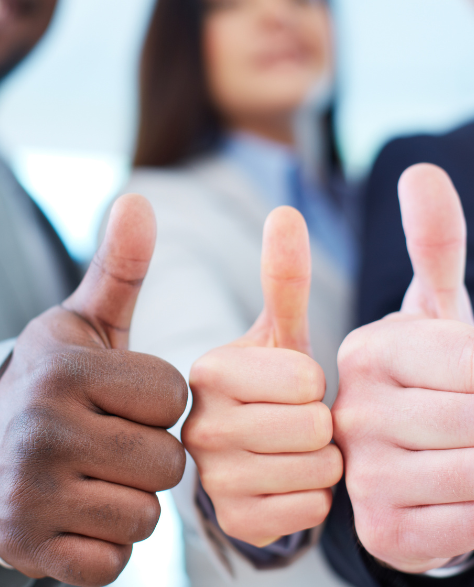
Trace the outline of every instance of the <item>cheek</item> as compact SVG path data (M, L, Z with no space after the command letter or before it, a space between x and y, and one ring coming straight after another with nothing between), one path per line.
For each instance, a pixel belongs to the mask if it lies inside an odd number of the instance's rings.
M247 52L245 30L242 34L242 29L232 23L218 22L211 22L205 27L204 44L204 54L207 78L211 94L217 106L223 111L227 110L228 102L233 102L236 96L241 95L252 81L248 79L248 74L245 57Z
M305 20L301 22L301 37L310 52L311 58L311 62L315 75L321 74L323 72L333 72L334 68L334 43L332 25L328 14L322 14Z

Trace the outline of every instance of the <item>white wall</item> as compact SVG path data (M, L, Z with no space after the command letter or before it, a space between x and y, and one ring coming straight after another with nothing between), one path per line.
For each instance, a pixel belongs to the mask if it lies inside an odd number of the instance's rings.
M337 0L339 22L338 41L342 68L341 89L344 96L340 113L340 129L344 153L349 170L356 172L364 171L371 162L377 151L387 140L395 135L424 131L443 131L474 116L474 2L470 0Z

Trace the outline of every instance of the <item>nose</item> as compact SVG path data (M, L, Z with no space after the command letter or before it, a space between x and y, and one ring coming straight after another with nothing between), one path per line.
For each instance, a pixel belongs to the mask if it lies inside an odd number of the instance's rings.
M291 27L295 21L296 13L295 8L296 8L294 0L255 0L259 18L261 23L267 26L281 28Z

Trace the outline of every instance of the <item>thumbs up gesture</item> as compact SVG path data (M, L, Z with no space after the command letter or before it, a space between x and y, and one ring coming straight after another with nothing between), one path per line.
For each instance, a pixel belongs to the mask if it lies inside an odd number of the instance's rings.
M340 392L333 410L335 439L344 454L347 487L354 511L356 531L361 542L371 555L395 569L410 573L420 573L444 566L454 558L474 550L474 381L473 377L474 333L471 306L464 283L466 248L466 225L459 197L445 172L434 166L423 164L408 169L400 180L399 193L405 236L415 275L405 297L401 312L352 333L343 344L339 354Z
M311 265L308 232L302 216L295 209L284 207L271 212L264 229L261 278L265 302L265 309L247 334L233 343L210 352L196 362L191 370L190 383L193 393L193 406L182 432L183 442L196 462L203 487L212 500L220 527L228 535L262 548L285 535L320 525L329 512L332 499L331 488L342 476L342 457L336 446L329 444L332 437L332 419L329 409L321 402L325 392L325 377L319 365L312 359L307 322L307 312L311 275Z
M30 323L17 341L12 358L0 381L0 557L16 569L33 578L49 576L70 585L89 587L109 584L120 574L130 557L133 543L145 539L152 533L160 515L160 508L155 492L175 486L183 474L185 459L183 446L165 430L176 422L186 406L187 388L182 376L170 365L155 357L127 352L128 332L136 299L149 264L155 243L155 223L151 206L140 196L128 195L118 200L112 211L105 239L78 290L60 307L55 307Z

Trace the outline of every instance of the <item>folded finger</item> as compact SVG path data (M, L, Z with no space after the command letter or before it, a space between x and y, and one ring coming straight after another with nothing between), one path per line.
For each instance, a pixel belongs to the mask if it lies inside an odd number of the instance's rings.
M386 439L399 447L412 451L443 450L474 447L474 395L461 393L433 391L425 389L403 389L398 393L386 394L383 402L377 404L378 418L371 423L371 429L370 433ZM407 410L407 397L409 405Z
M342 476L342 457L338 448L334 445L329 445L322 449L311 453L303 453L272 455L265 455L249 453L242 453L236 458L223 461L210 459L202 469L201 480L204 488L211 495L248 495L257 496L314 490L331 487L337 483Z
M411 507L460 503L465 502L474 502L474 449L469 449L424 451L405 451L397 461L397 466L380 467L377 476L381 486L391 486L391 502L400 507ZM399 483L399 479L403 479L403 483Z
M292 350L277 348L237 347L228 345L209 353L196 362L191 372L190 383L193 393L199 397L201 390L218 397L225 396L241 402L261 402L291 404L304 404L323 399L325 391L325 378L321 367L311 358L301 353ZM222 370L222 364L227 367Z
M113 582L120 574L127 564L132 552L132 545L119 545L87 537L70 534L65 534L44 543L37 553L44 574L67 584L76 585L83 587L95 587L99 585L107 585Z
M229 438L225 440L232 446L239 446L244 450L257 453L276 454L280 453L313 452L321 449L328 445L332 437L332 418L329 408L320 402L313 402L305 405L258 404L245 404L235 409L232 421L226 425Z
M180 480L184 472L185 460L185 451L180 442L166 430L148 427L114 417L94 414L88 422L82 424L80 429L81 439L71 443L71 447L64 447L64 456L67 462L72 463L77 473L84 476L141 490L146 492L153 493L174 487ZM76 430L76 437L80 431Z
M63 506L58 506L54 519L58 533L71 533L121 545L131 545L146 539L153 533L160 515L160 506L156 495L144 492L124 486L91 479L81 479L74 482L65 498Z
M410 321L384 320L360 329L357 335L350 335L340 359L343 369L361 369L369 374L370 378L377 378L381 375L383 379L405 388L418 388L465 393L474 393L473 361L474 353L474 332L472 327L456 321L419 319ZM348 363L344 361L345 356L349 358Z
M169 428L175 424L185 409L188 394L186 382L177 370L168 363L154 356L119 350L94 349L85 351L81 349L77 356L63 357L63 362L69 361L70 367L63 367L65 372L64 383L76 396L80 393L87 402L109 414L121 417L142 424L164 428Z
M388 536L390 532L396 535L399 554L409 560L428 560L439 559L439 566L443 566L447 562L454 557L459 556L471 551L474 545L474 502L445 505L437 505L400 509L397 521L390 530L385 524L384 529L384 535ZM356 528L363 543L364 543L363 534L359 533L357 512L355 516Z
M332 501L332 493L330 489L265 496L259 498L229 499L227 503L223 502L217 513L218 522L223 531L234 538L253 544L263 544L272 538L289 535L304 530L319 526L325 519L329 512Z

